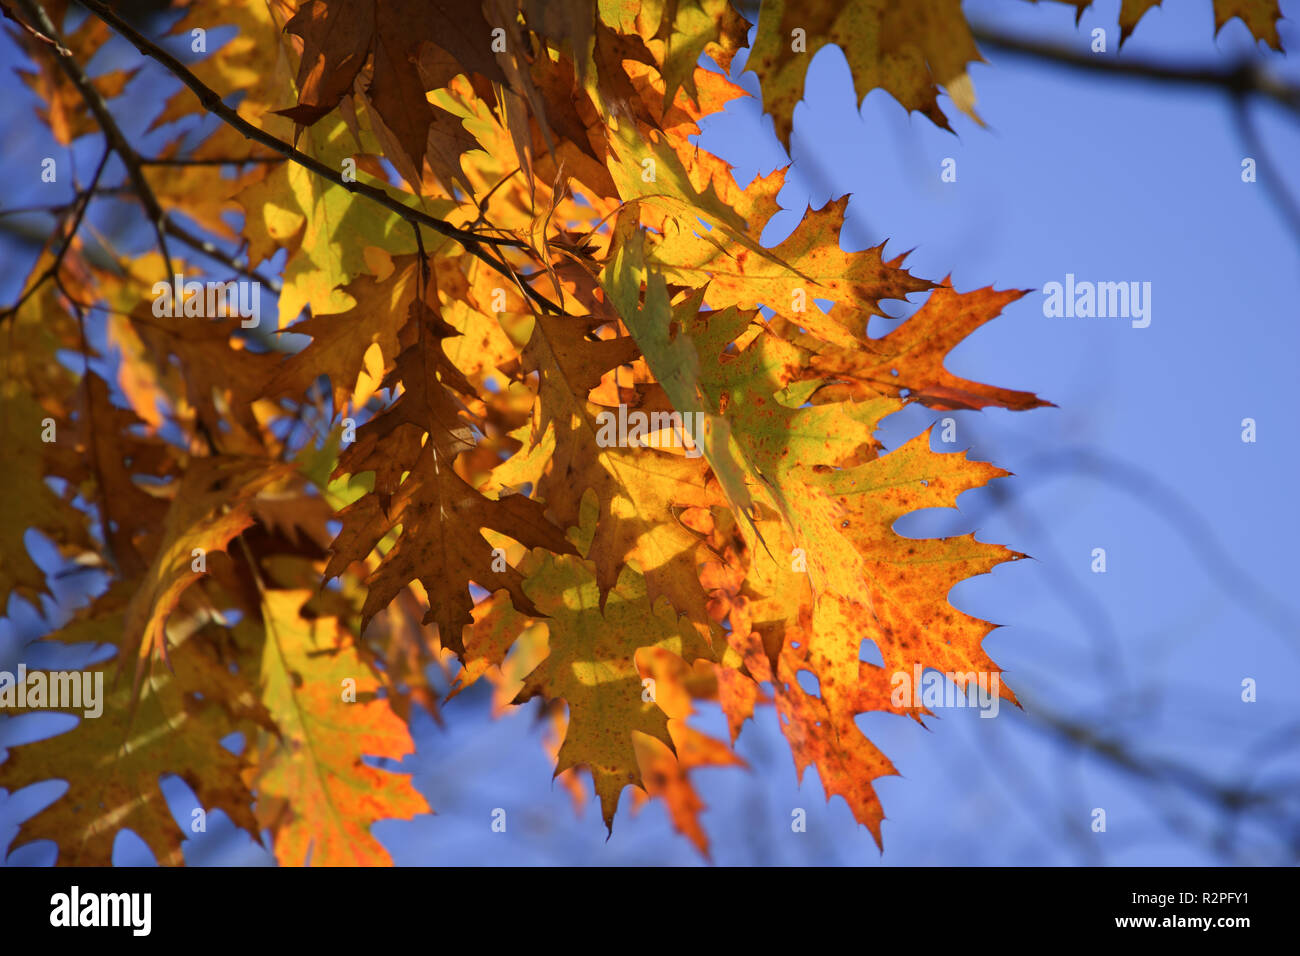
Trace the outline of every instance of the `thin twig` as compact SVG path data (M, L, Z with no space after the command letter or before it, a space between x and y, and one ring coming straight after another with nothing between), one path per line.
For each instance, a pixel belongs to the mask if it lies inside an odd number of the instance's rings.
M134 189L147 212L170 277L174 272L164 233L164 224L166 216L144 174L139 155L118 126L103 98L78 64L44 9L34 0L16 0L37 30L48 36L55 46L56 59L64 73L77 89L88 108L94 116L111 148L119 157L125 167Z
M171 157L165 158L141 158L141 165L148 166L182 167L199 166L214 166L256 164L272 164L284 162L286 158L282 156L271 156L269 157L210 158Z
M0 218L21 215L61 215L75 208L81 203L83 195L86 191L78 191L72 200L62 203L33 205L0 209ZM93 190L93 197L116 197L133 195L133 190L128 186L112 186Z
M20 297L14 305L0 313L0 322L7 320L51 278L56 278L62 263L74 240L83 219L91 197L94 193L99 180L113 151L111 147L106 148L97 166L89 187L80 193L77 205L70 225L53 261Z
M240 264L234 256L221 249L212 242L194 233L172 220L168 220L166 227L168 233L193 249L213 260L221 263L236 273L265 284L269 290L278 295L282 289L279 280L267 277L248 266Z

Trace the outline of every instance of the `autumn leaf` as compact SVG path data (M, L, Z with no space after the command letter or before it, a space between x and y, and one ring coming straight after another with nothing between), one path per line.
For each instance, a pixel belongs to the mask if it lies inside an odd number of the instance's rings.
M990 625L957 612L945 600L953 583L1020 555L968 535L941 541L908 540L892 531L896 519L917 508L953 506L957 495L1003 474L990 466L930 451L926 434L883 456L871 435L882 418L903 406L896 396L879 396L860 402L816 398L818 381L801 381L808 356L792 343L764 330L749 338L755 317L733 310L677 315L677 336L692 340L701 359L699 387L709 407L724 413L757 497L769 503L771 517L757 521L745 578L754 596L744 600L739 618L730 614L730 639L738 654L763 664L778 684L777 705L800 767L815 763L829 795L839 793L879 841L882 812L869 780L892 771L888 761L861 735L852 718L867 710L897 711L884 676L919 664L949 673L998 672L979 646ZM942 372L921 352L899 357L900 374L939 384ZM752 635L765 629L779 638L776 662L753 656ZM883 669L861 663L858 650L863 638L876 642L886 663ZM805 668L817 678L821 694L815 698L799 689L795 674ZM801 555L807 571L791 574L777 555Z
M59 866L109 866L117 830L126 826L142 839L164 866L181 864L184 834L176 822L159 785L159 776L173 773L192 787L206 813L219 809L257 840L259 830L250 808L252 797L240 777L248 762L223 746L222 740L236 731L253 732L266 720L249 684L229 671L196 637L182 641L170 653L171 668L147 678L140 703L134 704L130 683L114 684L112 663L98 664L71 675L87 687L100 687L102 712L63 710L80 720L72 730L12 749L3 767L3 785L12 792L53 777L67 780L68 790L49 807L21 824L19 841L52 840L57 844ZM121 595L111 592L47 639L89 648L96 644L118 646L123 632L124 616Z
M462 651L461 630L471 622L470 582L507 588L520 609L531 613L532 605L523 589L521 573L500 560L480 530L488 527L530 546L546 547L558 553L571 552L571 547L556 528L547 521L538 502L517 495L493 500L478 493L430 451L423 456L394 496L388 516L374 509L372 498L364 498L343 513L345 526L326 574L337 573L348 561L363 559L386 529L399 524L403 528L397 542L367 579L368 594L362 609L363 626L403 588L418 579L429 596L429 610L423 623L438 623L443 646ZM365 537L349 530L360 523L374 530Z
M408 258L397 262L384 280L363 274L344 289L355 303L350 309L335 315L317 311L311 318L293 325L294 333L312 336L312 342L281 365L266 387L268 395L305 394L321 375L330 379L335 409L361 406L383 379L385 368L395 362L399 350L398 335L415 295L415 262ZM368 377L369 388L358 389L359 376Z
M598 299L596 281L581 271L561 270L571 282L574 308L594 307L599 315L584 319L539 315L523 357L527 368L540 372L542 379L530 442L516 457L528 457L541 448L540 462L547 470L537 478L538 496L561 527L579 527L586 491L595 492L599 516L588 556L595 564L597 584L604 594L616 584L622 565L632 561L644 576L650 599L663 595L680 611L702 617L704 596L696 579L693 559L697 536L675 519L676 508L709 506L720 498L708 487L706 469L699 457L619 447L600 438L618 411L589 400L610 372L635 356L635 343L630 336L601 339L592 337L592 328L618 316Z
M252 181L233 197L245 213L244 236L249 242L251 263L256 264L282 248L289 249L280 296L279 325L283 328L297 319L304 306L320 314L345 312L354 304L339 287L370 270L366 250L373 248L393 256L415 252L413 235L395 214L376 211L342 186L325 180L296 165L288 164L271 169L260 181ZM304 151L336 169L356 150L344 121L318 123L310 128L301 144ZM431 208L445 212L451 204L431 201Z
M778 137L789 152L794 108L803 95L804 78L813 56L826 44L833 43L842 48L851 70L858 100L862 99L873 89L884 88L908 110L921 112L943 129L950 125L937 103L938 87L942 85L958 107L980 123L974 109L974 88L966 69L968 63L982 61L957 0L916 0L903 4L880 0L849 0L845 4L803 5L780 0L764 0L758 23L758 32L745 68L761 78L765 110L773 116Z
M558 553L573 553L561 530L548 521L539 502L519 496L491 499L481 494L456 473L451 464L457 454L474 446L468 428L461 420L453 394L443 382L468 391L473 389L434 342L459 333L426 304L416 299L409 313L410 344L398 357L390 384L400 381L406 386L401 398L358 432L358 442L341 457L335 476L374 470L377 494L354 501L339 514L343 524L324 575L334 578L353 562L363 561L384 535L400 524L402 534L366 580L368 595L361 611L362 627L414 580L420 581L429 597L429 610L423 623L437 623L443 645L461 653L461 630L471 622L470 583L508 589L521 610L531 612L532 606L522 589L522 575L502 559L480 532L486 528L508 535L528 547L546 547ZM394 459L391 448L401 449Z
M20 68L16 71L28 88L45 104L37 109L37 115L49 128L57 142L65 146L82 136L98 130L98 126L74 84L59 66L52 50L35 36L10 24L6 24L8 34L32 60L37 69L31 70ZM89 63L113 34L106 24L89 17L75 30L65 35L65 46L84 62ZM120 96L139 69L117 69L93 77L90 81L102 99L110 100Z
M183 838L156 784L173 773L288 865L391 864L373 824L430 812L399 763L415 749L410 724L424 710L455 735L475 684L504 720L528 703L556 777L581 807L593 790L610 831L620 804L661 801L675 831L708 856L701 775L744 767L734 748L750 720L780 725L800 778L809 767L881 844L886 809L875 787L895 766L858 724L864 713L931 719L924 702L893 695L892 677L933 668L964 689L981 675L998 676L1001 700L1017 701L983 644L993 625L950 604L953 587L1023 555L972 533L917 540L894 530L907 514L958 507L964 494L1009 476L980 451L934 452L928 431L886 446L884 421L916 403L932 410L1033 409L1049 404L1030 391L958 376L944 365L958 346L999 315L1022 309L1023 290L923 276L881 244L856 249L843 231L853 197L833 196L816 208L782 208L788 167L738 184L728 163L701 146L709 117L749 94L725 74L746 45L750 24L728 0L277 0L177 3L170 35L197 39L182 65L150 32L97 1L42 5L59 37L40 41L22 3L14 14L24 82L54 143L101 137L108 158L93 189L76 178L13 308L0 312L0 438L10 454L0 475L0 604L15 596L48 616L52 642L111 644L118 659L86 670L111 679L103 717L13 750L0 769L5 788L66 779L69 793L23 825L21 840L56 839L61 863L109 864L116 832L133 829L163 864L182 862ZM982 61L958 0L795 2L764 2L747 61L787 151L811 58L830 43L843 49L858 100L877 88L947 129L940 92L978 121L968 65ZM163 309L154 287L177 277L279 296L275 323L246 323L229 311ZM1215 0L1216 27L1235 17L1276 50L1279 6L1269 0ZM94 572L90 603L67 622L50 603L52 576ZM135 88L171 76L183 84L118 129ZM1124 0L1118 21L1125 38L1155 0ZM57 567L38 563L37 537L55 546ZM904 315L888 334L872 336L872 318ZM155 152L132 136L146 126L162 144ZM249 743L237 754L220 743L238 730ZM119 47L112 72L85 70ZM128 214L99 216L102 201Z
M726 743L707 736L679 721L669 721L669 729L674 745L673 751L656 738L641 734L635 736L634 743L648 795L665 800L674 827L689 839L705 857L709 858L709 841L699 818L706 807L690 781L691 771L710 766L745 766L744 762Z
M259 825L272 830L276 857L284 865L390 865L389 854L368 831L376 819L407 819L429 809L407 777L366 765L363 755L399 761L414 750L407 727L376 694L380 685L358 653L354 640L334 618L305 618L301 612L311 592L269 590L263 593L261 634L247 635L257 626L237 627L235 638L263 648L258 681L262 700L278 731L264 736L259 747L258 770L249 777L258 794L256 814Z
M537 696L565 700L569 709L568 729L558 755L556 774L580 766L590 769L606 826L611 829L620 794L627 785L644 786L632 734L646 734L672 747L667 715L646 695L638 651L660 647L688 660L709 654L694 630L663 601L651 604L639 576L626 571L603 602L593 573L577 556L546 556L538 558L528 569L526 592L548 619L549 653L543 662L527 676L516 701L522 702Z
M1282 16L1278 0L1213 0L1216 36L1230 19L1239 17L1257 40L1261 40L1274 49L1281 50L1276 24ZM1121 43L1130 36L1140 20L1152 9L1161 5L1161 0L1122 0L1119 16L1119 24L1121 32Z
M695 80L699 58L706 54L724 69L728 69L736 52L746 45L746 36L750 25L731 4L720 0L677 0L662 5L627 2L601 4L601 13L606 23L618 27L621 33L639 35L653 56L663 78L665 104L672 104L678 89L684 88L692 98L698 98L699 92Z
M349 94L369 61L372 70L366 82L367 96L418 175L424 161L429 136L456 137L459 123L448 119L447 112L426 102L426 89L443 87L457 74L466 70L500 83L505 79L490 50L491 30L478 0L386 0L306 0L285 29L304 40L298 75L298 105L279 111L301 125L310 126L335 109L343 97ZM434 168L450 189L451 180L463 177L458 165L438 164ZM418 60L433 67L417 71L411 67ZM421 45L433 47L433 54L421 57ZM464 146L472 146L472 140L465 136Z
M910 399L940 410L977 409L992 406L1022 410L1048 405L1032 394L987 386L960 379L945 370L942 363L951 349L983 324L996 316L1001 308L1025 294L1021 290L995 291L992 287L958 294L946 280L905 323L881 338L862 343L855 348L814 345L809 368L799 376L806 379L845 379L852 383L850 390L839 392L829 385L823 394L843 394L861 400L878 395L901 397L906 393Z
M227 459L202 459L192 464L179 482L165 520L161 542L152 563L126 609L124 623L124 648L139 659L134 677L137 689L154 652L166 653L165 625L185 590L202 575L209 554L222 550L238 535L253 523L252 502L260 490L289 473L289 467L263 461L231 458Z
M6 504L0 513L0 610L7 606L12 593L38 608L41 594L50 594L45 575L28 552L25 535L33 529L61 546L80 551L92 548L87 517L45 482L46 475L76 476L76 463L62 461L57 438L61 427L67 436L77 404L75 378L56 360L57 351L74 345L77 334L71 319L48 291L35 296L32 307L12 320L2 361L4 379L0 383L0 438L12 456L0 473L0 492ZM48 266L46 256L37 261L37 270Z
M0 470L0 493L7 503L0 518L0 544L6 559L0 566L0 606L7 604L10 595L15 593L34 606L38 606L40 593L49 593L45 575L29 555L24 538L29 529L38 529L58 542L89 544L85 517L48 487L44 480L44 445L41 440L42 422L48 419L56 429L58 423L47 416L29 395L7 386L0 386L0 438L14 455L12 465Z

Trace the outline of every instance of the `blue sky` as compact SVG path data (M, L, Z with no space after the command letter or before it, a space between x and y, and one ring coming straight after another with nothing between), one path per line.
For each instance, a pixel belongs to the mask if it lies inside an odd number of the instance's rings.
M763 241L777 243L807 205L851 193L842 246L855 250L887 240L887 254L906 252L910 271L967 290L987 285L1036 290L1071 273L1081 280L1151 282L1152 322L1142 330L1121 319L1045 317L1042 292L1033 290L952 352L947 368L965 378L1036 392L1059 407L1028 412L934 413L916 406L889 419L878 434L891 449L945 416L956 419L958 442L934 447L992 461L1016 476L962 496L959 510L908 515L897 529L912 536L976 532L1035 557L957 585L950 598L961 610L1002 624L984 644L1026 707L985 721L969 710L949 710L926 730L905 719L875 713L858 721L902 774L876 783L886 811L883 855L838 797L827 804L813 768L798 787L792 759L770 707L744 728L738 749L752 769L697 772L715 862L726 864L1177 864L1293 862L1274 827L1233 823L1191 788L1151 783L1171 763L1212 784L1249 783L1292 794L1278 810L1295 830L1300 743L1300 607L1291 552L1300 528L1290 482L1300 468L1300 430L1288 396L1300 350L1300 237L1289 231L1263 182L1242 183L1243 146L1226 99L1211 91L1079 73L992 51L971 72L986 130L947 107L956 136L906 112L881 90L857 104L843 54L828 47L810 65L805 102L797 108L783 218ZM531 705L500 721L489 720L485 695L473 689L446 707L447 729L416 721L417 753L405 763L438 815L378 824L374 831L400 864L696 864L701 859L655 804L632 817L628 791L610 840L591 801L578 816L563 788L554 787ZM1124 58L1230 62L1253 45L1239 21L1214 38L1209 0L1150 12L1125 46ZM1069 6L992 0L964 4L970 20L1087 49L1092 27L1108 27L1113 58L1118 0L1096 3L1076 30ZM700 144L733 163L740 183L788 162L756 100L744 100L706 122ZM215 815L206 834L186 845L191 863L267 862L266 853ZM1274 164L1259 170L1296 180L1300 125L1270 106L1251 110ZM1092 728L1136 755L1132 771L1061 742L1040 714ZM18 156L40 148L40 129L13 100L0 121ZM10 844L33 798L0 798L0 849ZM115 849L116 862L147 862L141 842L126 834ZM22 644L11 628L0 633L0 667L20 659ZM9 863L48 863L54 849L38 845L11 853ZM183 783L167 787L182 820L196 803ZM1300 47L1300 22L1282 21L1283 45ZM1269 54L1269 65L1300 81L1300 65ZM506 834L491 832L491 812L500 806L510 815ZM697 725L724 735L720 714L709 710ZM0 745L16 741L16 720L0 722ZM25 267L10 271L1 290L9 301ZM1257 420L1257 442L1241 441L1241 420ZM795 807L807 811L807 832L790 832ZM956 159L957 182L939 179L944 158ZM30 261L31 251L6 243L9 261ZM1095 547L1106 550L1106 573L1091 572ZM1257 701L1240 699L1244 678L1257 681ZM1096 807L1106 810L1106 833L1090 829ZM25 194L4 197L5 206L38 201ZM1300 4L1283 2L1283 12L1300 19Z

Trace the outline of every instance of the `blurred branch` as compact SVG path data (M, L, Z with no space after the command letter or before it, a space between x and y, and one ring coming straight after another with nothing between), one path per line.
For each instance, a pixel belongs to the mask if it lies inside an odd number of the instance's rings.
M1086 723L1075 721L1045 709L1035 702L1027 701L1025 709L1028 725L1060 737L1068 743L1103 759L1111 765L1132 775L1154 783L1170 784L1185 792L1192 794L1231 814L1253 811L1275 814L1282 819L1287 819L1284 796L1273 792L1221 783L1186 765L1145 754L1138 754L1119 738L1100 735Z
M132 195L132 189L127 186L114 186L80 191L69 201L64 203L33 205L0 209L0 218L21 215L30 215L41 214L57 216L63 214L79 205L82 201L83 194L90 193L95 197L126 196Z
M1173 65L1100 56L1071 47L1012 36L979 24L971 24L972 34L979 43L998 51L1032 58L1085 71L1121 77L1139 78L1174 84L1214 87L1235 96L1258 94L1277 102L1300 118L1300 87L1291 85L1267 70L1258 61L1246 59L1226 68L1217 64Z
M35 34L43 35L53 45L56 62L80 94L87 107L94 116L112 152L116 153L126 169L133 188L148 215L169 275L174 273L164 231L166 216L144 174L139 155L120 129L102 97L76 61L43 7L34 0L15 0L31 22L23 26ZM5 5L5 13L12 19L17 20Z
M1229 597L1265 620L1283 637L1292 651L1300 647L1300 619L1290 607L1256 582L1253 576L1234 561L1205 518L1172 488L1138 467L1085 447L1076 447L1054 452L1031 460L1017 475L1021 483L1029 481L1039 474L1048 476L1085 474L1121 488L1164 517L1186 540L1190 550L1205 567L1212 581ZM974 524L1000 504L996 499L992 505L963 512Z
M1274 173L1275 167L1259 134L1250 111L1249 101L1239 95L1234 101L1233 116L1239 133L1248 153L1257 157L1257 175L1270 193L1293 233L1300 238L1300 205L1285 187L1281 178Z
M1109 680L1123 689L1129 687L1129 677L1125 668L1121 642L1106 605L1087 589L1078 585L1074 578L1066 572L1064 563L1055 553L1048 551L1048 529L1026 508L1012 508L1015 501L1012 491L999 481L986 486L996 504L991 508L1004 508L1028 538L1039 542L1034 557L1039 560L1050 585L1062 596L1065 604L1075 613L1087 634L1093 639L1094 662L1099 679Z
M259 281L275 294L279 294L282 286L277 279L265 275L239 262L235 256L221 249L218 245L169 218L164 225L165 232L190 248L248 278ZM38 205L0 209L0 220L11 216L28 215L49 215L57 217L66 215L69 211L80 209L93 197L134 198L135 194L130 186L112 186L78 191L73 200L63 203ZM44 232L34 231L30 233L10 230L16 237L40 245L46 237ZM145 160L145 166L153 161Z
M148 158L142 159L142 164L146 166L177 167L237 165L254 164L273 164L285 162L286 158L282 156L256 157L251 156L236 158L206 158L172 157Z
M1248 819L1267 826L1287 845L1288 834L1293 855L1300 858L1300 814L1290 807L1294 800L1285 788L1253 786L1249 777L1260 761L1295 740L1295 724L1272 732L1243 759L1240 768L1220 774L1233 782L1223 783L1189 763L1141 754L1117 732L1101 731L1099 718L1080 720L1063 716L1025 697L1023 715L1031 727L1126 774L1172 793L1184 793L1216 809L1221 816L1214 832L1204 833L1170 804L1162 804L1159 812L1174 829L1201 838L1218 853L1227 853L1243 823ZM1087 474L1118 487L1162 514L1188 541L1216 584L1252 611L1271 617L1281 633L1293 638L1297 630L1290 609L1258 585L1234 562L1203 517L1162 482L1133 466L1086 448L1075 448L1037 458L1020 472L1020 481L1042 474L1057 475ZM1051 581L1071 605L1080 607L1080 616L1092 637L1103 638L1116 668L1122 663L1104 608L1099 616L1087 592L1072 585L1069 576L1056 573ZM974 520L1014 503L1010 495L993 485L994 501L979 511L962 511ZM1127 700L1133 693L1122 689L1115 696ZM1044 541L1045 530L1033 536ZM1060 563L1048 560L1047 567Z
M1012 36L978 24L971 24L972 33L978 42L991 49L1083 71L1123 78L1141 79L1176 85L1209 87L1229 95L1236 125L1248 152L1259 157L1265 184L1292 233L1300 240L1300 205L1276 176L1249 112L1248 101L1251 96L1262 97L1279 105L1300 122L1300 86L1289 84L1256 59L1243 59L1228 67L1212 63L1179 65L1103 57L1071 47Z
M266 285L269 290L278 295L281 290L281 284L277 279L263 275L250 267L239 262L234 255L226 252L212 242L171 220L167 220L166 231L189 247L218 262L237 273Z
M58 273L64 259L74 241L83 219L91 197L95 192L108 160L113 151L111 147L105 150L97 166L88 189L81 191L72 207L73 212L70 224L52 262L20 296L14 305L0 312L0 322L7 320L49 280L54 279L58 282Z

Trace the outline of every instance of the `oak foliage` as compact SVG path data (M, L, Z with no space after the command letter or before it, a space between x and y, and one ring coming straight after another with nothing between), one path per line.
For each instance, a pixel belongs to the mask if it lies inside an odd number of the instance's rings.
M130 255L74 226L54 235L2 327L0 607L51 595L48 576L27 550L32 530L108 583L44 641L108 648L105 712L51 738L12 747L0 773L6 790L61 778L68 792L23 825L18 841L56 840L59 864L109 864L117 831L131 828L164 863L181 863L184 834L157 786L170 773L290 865L388 863L369 824L431 811L395 763L413 750L408 723L416 706L440 716L433 672L454 673L453 696L480 679L495 683L499 710L539 697L557 734L556 772L580 799L589 773L608 827L626 790L666 801L674 825L708 853L692 776L701 767L741 766L731 747L746 721L773 706L801 775L810 766L880 843L884 813L872 782L895 771L854 720L872 710L925 718L926 708L891 696L891 675L921 667L959 675L999 672L981 645L991 627L948 603L952 586L1022 555L974 536L913 540L892 530L905 513L941 507L1007 473L964 454L932 451L928 432L886 453L874 435L882 420L912 402L942 410L1040 407L1034 395L961 379L943 368L949 350L1023 294L918 277L878 247L846 253L839 243L848 197L808 210L784 241L764 246L785 170L739 185L724 162L692 143L702 118L746 93L725 75L751 26L727 0L210 0L181 4L168 36L141 39L173 51L203 30L212 48L182 56L195 79L267 138L250 141L229 117L184 136L213 104L172 83L150 121L174 139L154 163L111 138L144 223L151 198L172 225L148 251ZM975 115L967 64L979 57L957 0L765 4L747 61L787 146L809 59L825 43L844 44L860 97L876 86L945 127L939 87ZM41 6L60 43L42 43L43 26L21 2L8 30L30 62L24 78L59 143L105 133L95 99L113 114L134 82L167 86L162 62L74 79L126 24L96 2L84 18L53 0ZM212 300L207 283L232 282L226 306L269 276L279 285L260 321ZM866 334L883 301L911 298L920 309L883 338ZM705 701L725 713L731 740L715 740L689 724ZM1259 37L1276 45L1276 7L1235 4ZM183 236L196 231L235 254L225 267ZM160 309L175 274L199 285ZM863 642L874 643L883 665L862 661Z

